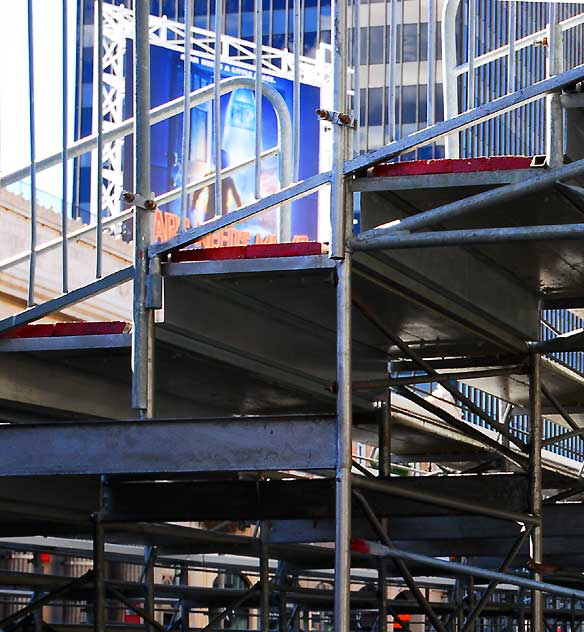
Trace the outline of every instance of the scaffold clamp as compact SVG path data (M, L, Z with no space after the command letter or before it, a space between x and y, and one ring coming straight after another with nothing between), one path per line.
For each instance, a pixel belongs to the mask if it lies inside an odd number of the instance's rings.
M354 117L349 114L340 112L332 111L321 109L317 109L316 113L321 120L325 121L329 121L335 124L342 126L350 127L354 128L356 125L356 121Z
M121 196L121 199L128 204L132 204L141 209L150 211L155 210L157 205L155 199L147 199L140 194L133 193L129 191L124 191Z

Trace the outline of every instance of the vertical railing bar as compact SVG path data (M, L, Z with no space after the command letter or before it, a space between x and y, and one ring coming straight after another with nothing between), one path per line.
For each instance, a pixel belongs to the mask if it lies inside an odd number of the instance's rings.
M474 90L474 59L475 43L476 0L469 0L468 31L468 86L467 109L473 109L475 101Z
M214 75L214 140L215 178L215 216L222 215L223 207L222 199L221 176L222 163L221 150L221 115L220 92L221 68L221 37L223 25L223 6L224 0L215 0L215 44Z
M62 0L62 112L62 219L62 225L61 229L62 241L62 293L68 293L68 242L67 238L68 226L68 162L67 158L68 134L68 24L68 0Z
M255 35L256 49L255 70L256 74L255 79L255 103L256 107L255 118L255 198L259 199L261 195L261 162L262 140L262 59L263 33L263 8L262 4L263 0L255 0Z
M396 0L391 0L390 9L390 45L388 65L388 100L389 104L388 121L388 141L392 142L396 140L395 127L395 73L397 45L396 10Z
M34 68L34 46L33 41L34 37L33 30L33 4L32 0L28 0L27 31L28 29L28 48L29 110L30 148L30 157L31 199L30 203L31 215L30 240L30 250L28 296L27 305L31 307L34 303L34 298L36 262L36 176L35 115Z
M370 123L370 97L371 75L370 50L371 44L371 2L367 1L367 20L365 46L365 51L366 81L364 106L365 110L365 151L369 151Z
M294 0L293 5L294 20L293 23L293 63L294 67L293 72L293 181L297 182L299 178L299 171L300 115L300 65L301 25L301 0Z
M509 50L508 57L509 61L508 70L508 83L507 90L509 94L515 91L516 77L515 51L516 31L516 3L512 1L509 5Z
M97 28L96 40L97 58L97 75L96 79L97 85L96 94L97 116L97 147L96 184L96 211L97 215L96 240L96 278L102 277L102 234L103 194L102 190L103 186L103 0L97 0L97 12L96 16Z
M360 125L361 121L360 94L360 48L361 44L360 31L360 0L353 0L353 58L354 72L353 79L354 99L353 104L354 112L354 116L356 123L354 133L353 153L355 157L360 154Z
M436 30L435 26L436 16L436 0L428 0L428 22L427 45L428 49L427 58L428 69L427 76L427 126L432 126L435 122L435 65L436 43Z
M191 121L190 95L191 91L191 40L193 17L193 6L194 0L185 0L184 11L184 57L183 80L183 94L184 98L183 111L182 159L181 201L180 232L185 229L186 218L188 210L188 205L187 182L189 178L188 168L191 131L190 127Z

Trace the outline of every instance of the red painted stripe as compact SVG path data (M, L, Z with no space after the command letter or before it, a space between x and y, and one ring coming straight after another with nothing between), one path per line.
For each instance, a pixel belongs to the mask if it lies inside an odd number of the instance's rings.
M81 322L59 323L55 324L54 336L68 336L91 335L120 334L129 332L129 324L121 321L114 321L112 322Z
M226 246L228 247L204 248L174 251L171 257L172 262L187 262L209 260L218 260L241 259L246 257L246 246Z
M298 242L294 243L268 244L251 245L246 246L246 258L250 259L257 258L282 257L317 255L322 253L322 244L315 242Z
M236 246L186 250L173 252L171 258L172 262L186 262L210 260L226 260L282 257L303 256L320 254L324 251L321 243L317 242L297 242L293 243L269 244L262 244L243 246Z
M29 324L16 328L4 333L0 334L0 339L9 339L34 338L49 337L53 335L55 324Z
M428 160L408 161L375 165L373 169L373 176L379 177L386 176L400 176L453 173L478 172L521 169L529 169L533 158L526 156L496 156L465 159L446 159Z

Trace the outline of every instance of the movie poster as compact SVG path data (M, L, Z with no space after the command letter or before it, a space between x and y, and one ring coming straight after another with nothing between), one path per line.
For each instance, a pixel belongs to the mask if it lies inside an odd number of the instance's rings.
M255 92L251 89L239 89L221 96L222 168L238 165L255 156ZM222 209L215 209L215 185L213 179L205 186L190 194L186 216L186 227L202 225L224 214L255 201L255 169L253 164L222 180ZM153 126L151 140L152 163L151 186L156 195L182 186L182 145L183 113ZM213 101L191 108L190 141L187 159L187 182L198 181L215 172L212 137L214 125ZM182 53L157 46L151 46L151 102L154 107L181 96L183 84L183 58ZM319 162L319 123L314 111L319 107L320 88L303 84L301 89L300 165L298 175L301 180L317 173ZM278 230L278 209L272 209L210 236L200 243L204 246L242 245L256 243L276 243ZM292 237L294 241L316 241L318 222L318 197L316 193L292 203ZM178 233L181 210L180 197L157 210L155 221L155 241L163 241ZM262 152L278 145L278 122L273 106L267 98L262 99ZM280 187L278 157L261 160L261 198L278 191ZM192 91L213 84L213 60L192 56L191 71ZM263 79L279 92L292 112L293 84L290 80L264 73ZM237 76L255 77L253 70L223 63L222 78ZM128 117L132 111L132 69L127 66L126 109ZM125 169L125 188L131 189L131 169ZM127 141L125 165L131 155L131 142Z

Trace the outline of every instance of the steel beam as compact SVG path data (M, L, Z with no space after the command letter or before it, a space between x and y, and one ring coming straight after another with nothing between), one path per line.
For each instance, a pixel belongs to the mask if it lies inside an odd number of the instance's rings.
M386 229L376 229L361 234L351 240L351 247L355 250L401 249L425 247L441 247L529 241L560 240L584 240L584 224L556 224L547 225L449 230L413 233L400 230ZM584 163L581 170L584 171Z
M580 330L575 330L577 331L567 333L548 340L537 343L533 345L533 351L540 353L548 353L572 351L584 351L584 331Z
M296 480L238 481L154 482L146 481L128 484L111 481L109 485L105 516L110 520L158 522L163 521L245 520L304 519L326 519L334 517L334 480L328 479ZM441 500L456 502L455 509L478 505L475 500L481 497L480 510L502 509L518 515L528 512L527 495L527 478L522 475L492 475L487 478L469 475L444 478L426 477L392 477L382 493L371 493L369 500L377 515L383 517L449 515L455 508L439 508ZM430 496L435 500L430 513L427 507ZM443 492L445 483L448 487L448 493Z
M296 469L326 469L335 467L335 418L299 417L287 419L266 417L206 420L152 421L146 425L139 422L94 422L9 426L0 427L1 438L0 447L0 476L23 476L69 474L119 474Z
M481 443L484 447L500 454L506 458L511 462L524 468L527 464L527 460L524 455L511 449L499 443L467 422L456 418L447 411L404 387L396 386L393 390L434 415L456 429L463 434Z
M469 513L531 525L538 525L540 521L539 516L518 513L479 504L464 500L458 500L448 495L442 495L427 493L394 485L391 480L380 481L353 475L353 486L360 489L394 495L451 509L465 513Z
M395 377L385 380L357 381L352 383L352 390L378 390L395 386L401 386L417 384L425 384L435 382L441 383L456 380L468 380L507 375L511 375L522 374L526 372L526 367L521 364L513 365L490 369L479 369L475 371L459 371L444 373L435 373L428 375L405 377ZM0 343L0 351L3 349Z

